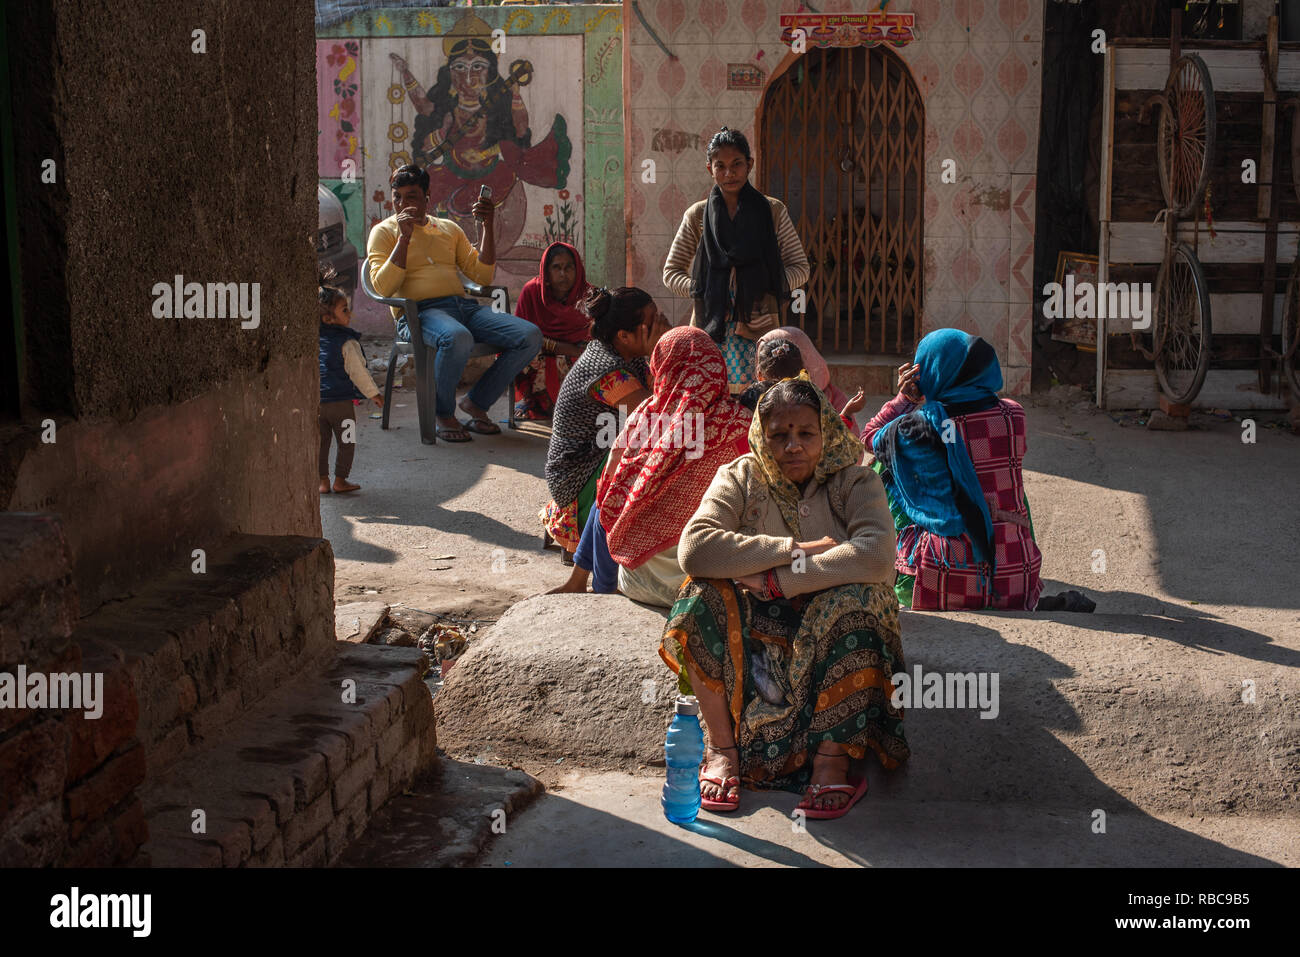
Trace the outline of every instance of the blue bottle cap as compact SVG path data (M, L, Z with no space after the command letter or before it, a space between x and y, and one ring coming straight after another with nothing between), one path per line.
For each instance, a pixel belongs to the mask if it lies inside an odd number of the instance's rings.
M675 713L679 715L699 715L699 704L696 696L679 696L676 701L675 708Z

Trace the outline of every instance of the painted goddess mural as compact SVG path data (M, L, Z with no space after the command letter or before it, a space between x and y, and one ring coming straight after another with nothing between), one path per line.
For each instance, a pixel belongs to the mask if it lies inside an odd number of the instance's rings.
M438 71L434 85L424 91L402 55L390 54L416 116L411 129L410 156L430 174L430 199L441 215L455 220L468 231L475 229L470 211L483 185L490 187L496 204L498 256L537 260L541 250L518 250L510 256L523 229L528 205L522 189L516 188L519 181L549 189L564 189L568 178L571 148L564 116L555 113L549 133L535 146L528 112L519 91L531 81L533 68L528 60L514 60L503 77L488 25L472 14L460 20L442 41L446 62Z

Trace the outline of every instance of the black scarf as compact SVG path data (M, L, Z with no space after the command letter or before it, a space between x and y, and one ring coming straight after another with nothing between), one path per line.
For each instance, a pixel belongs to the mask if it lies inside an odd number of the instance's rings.
M783 264L779 252L771 207L766 197L747 182L740 192L738 208L734 221L728 214L721 190L716 184L711 190L703 217L703 235L693 263L691 294L703 306L698 317L701 326L715 342L722 343L725 338L727 321L735 316L747 322L753 304L769 293L781 301L786 294ZM733 307L729 294L730 274L734 267L736 274L736 300Z

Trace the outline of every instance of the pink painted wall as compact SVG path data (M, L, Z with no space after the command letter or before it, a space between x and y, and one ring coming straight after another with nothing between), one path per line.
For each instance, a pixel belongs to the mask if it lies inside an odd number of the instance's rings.
M1040 100L1043 0L913 0L889 8L889 12L915 13L917 40L895 51L909 67L926 103L924 310L922 332L952 325L983 336L997 348L1009 394L1027 393L1031 361L1033 237ZM789 51L780 41L779 15L800 12L798 0L639 0L641 12L678 61L668 59L627 5L625 15L629 54L626 74L630 229L627 281L651 291L675 321L685 321L690 303L672 298L660 280L663 261L685 207L706 195L710 185L702 143L723 124L743 130L755 146L755 117L762 91L726 90L726 64L751 62L770 73ZM874 11L876 3L824 0L816 5L821 13ZM654 135L661 128L699 135L702 142L684 147ZM957 161L957 183L944 185L939 178L944 158ZM656 160L656 183L643 184L639 174L643 158Z
M363 180L363 160L361 148L361 54L359 41L354 39L324 39L316 42L317 111L318 115L318 176L322 178L341 178L343 161L351 159L354 165L352 172L358 180Z

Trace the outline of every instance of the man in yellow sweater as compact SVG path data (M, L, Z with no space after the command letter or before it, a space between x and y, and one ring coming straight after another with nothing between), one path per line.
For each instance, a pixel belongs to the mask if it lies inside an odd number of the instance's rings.
M450 442L469 442L467 430L481 434L499 434L500 428L490 420L488 410L542 349L542 332L537 325L464 296L460 273L475 283L490 284L494 275L495 246L492 202L479 199L472 211L482 222L480 242L476 249L456 222L427 216L429 174L418 166L408 165L397 168L390 177L393 205L397 214L375 225L369 235L367 257L372 285L381 296L417 299L423 340L437 349L436 365L438 438ZM502 349L496 360L458 404L454 403L456 388L475 342L489 343ZM399 336L410 337L403 311L394 309ZM457 407L470 417L463 425L454 414Z

